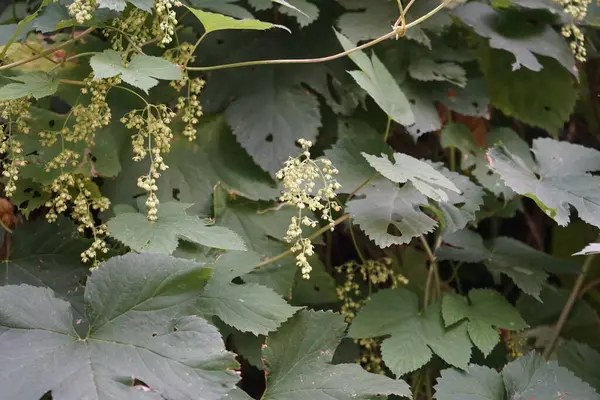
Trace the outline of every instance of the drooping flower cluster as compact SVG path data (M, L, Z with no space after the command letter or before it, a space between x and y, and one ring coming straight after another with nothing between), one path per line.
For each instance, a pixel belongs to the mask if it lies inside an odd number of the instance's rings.
M137 186L143 189L147 192L146 208L148 221L156 221L157 217L159 200L156 194L158 190L157 180L168 167L164 162L163 155L169 152L173 135L169 125L176 114L164 105L149 105L145 108L140 110L132 110L120 120L129 129L136 129L138 133L132 134L133 160L138 162L150 157L150 168L148 174L139 176Z
M587 10L592 0L554 0L554 2L561 6L566 14L571 18L571 22L563 26L561 32L564 37L571 39L570 47L577 60L581 62L585 62L587 58L587 52L585 46L585 38L583 33L577 25L577 23L583 21L587 15Z
M25 164L22 142L18 139L18 134L27 134L30 130L28 122L31 116L30 111L30 98L22 98L16 100L0 101L0 117L3 119L0 122L0 155L7 155L2 162L2 174L7 180L4 190L7 197L11 197L16 190L16 183L18 179L19 168Z
M178 22L176 16L176 12L174 11L174 7L178 7L183 4L177 0L155 0L154 6L155 14L153 22L152 32L154 33L159 40L158 45L163 47L171 42Z
M97 0L74 0L68 7L69 13L79 24L82 24L86 21L92 19L92 14L98 6Z
M309 279L312 268L307 258L314 254L314 249L310 239L303 237L303 226L316 227L317 221L301 214L307 209L313 212L319 212L322 219L328 222L333 230L334 226L332 211L338 211L342 208L336 202L336 191L342 186L332 177L339 172L332 164L330 160L322 158L317 160L311 159L311 154L309 150L312 146L312 142L300 138L298 142L302 148L302 153L296 158L290 157L285 163L284 168L277 172L276 177L283 182L284 191L279 200L298 208L298 216L292 218L289 228L284 239L289 243L293 243L291 249L296 255L296 263L301 269L303 278Z
M69 203L73 204L71 216L76 223L79 232L84 233L86 229L89 229L93 237L93 241L91 245L88 249L81 253L82 262L92 261L92 266L97 266L99 262L99 257L100 253L106 254L108 250L105 239L109 234L105 225L96 225L93 216L93 211L102 212L107 210L110 206L110 202L107 198L100 196L94 196L90 188L94 185L90 178L78 176L64 172L54 180L50 186L50 190L53 195L51 199L44 205L50 209L46 215L48 222L55 222L60 214L66 213Z
M104 33L106 37L110 37L112 47L115 51L122 52L127 49L125 46L124 40L128 42L127 45L139 48L150 39L149 31L146 26L146 22L150 14L138 8L130 8L129 11L125 11L120 17L113 20L112 25L116 31L111 35L111 29L106 29Z
M199 96L200 92L203 87L205 82L198 78L188 80L188 92L186 97L182 96L178 98L178 103L177 108L183 111L182 120L186 124L182 133L191 141L195 140L197 131L195 127L199 122L198 118L202 116L202 107L200 103Z

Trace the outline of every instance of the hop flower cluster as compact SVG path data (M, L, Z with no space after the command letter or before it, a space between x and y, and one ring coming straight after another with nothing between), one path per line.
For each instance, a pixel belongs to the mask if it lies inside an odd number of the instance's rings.
M585 38L583 33L576 24L586 18L587 10L592 0L554 0L554 2L561 6L566 14L572 18L570 23L562 27L561 34L566 38L571 38L570 47L577 60L581 62L585 62L587 57L587 52L585 46Z
M519 358L529 351L528 347L527 338L524 334L516 332L501 330L501 335L506 345L508 352L508 356L513 359Z
M298 209L298 217L293 217L284 239L289 243L294 243L291 249L296 255L296 263L301 269L303 279L309 279L312 268L307 258L314 254L314 249L310 240L303 237L303 226L316 227L318 222L306 216L302 216L302 212L307 209L313 212L321 212L321 218L329 223L332 231L334 227L332 211L338 211L342 208L335 202L336 192L342 186L332 177L339 172L329 160L323 158L316 160L311 159L311 154L309 150L312 146L312 142L300 138L298 142L302 148L302 153L296 158L290 157L285 163L285 167L276 173L276 177L282 181L284 190L280 200Z
M195 140L197 131L195 127L199 122L199 118L203 114L201 105L198 97L203 87L205 82L198 78L188 80L189 84L187 97L182 96L178 98L178 103L177 108L183 111L182 121L186 124L182 133L191 141Z
M80 24L84 23L92 18L92 14L98 6L97 0L74 0L73 3L68 6L69 14Z
M90 179L76 176L70 173L62 172L50 185L49 190L52 194L52 198L44 205L50 209L46 215L48 222L55 222L60 214L65 213L68 209L68 205L72 202L73 205L71 213L71 217L76 221L79 233L83 233L87 229L91 230L94 240L92 244L88 249L81 253L81 258L83 262L92 261L92 266L97 266L99 262L99 257L100 253L104 254L108 252L106 238L109 234L105 225L96 225L92 213L93 211L102 212L107 210L110 206L110 202L107 198L100 196L94 196L90 188L93 184Z
M123 13L120 17L113 20L112 25L117 31L110 38L112 48L116 51L121 52L125 51L124 40L127 40L129 45L135 47L140 47L146 42L150 40L149 31L146 26L146 22L150 14L140 9L134 7ZM110 36L111 29L107 29L103 32L106 37Z
M368 260L363 264L352 261L335 268L336 272L344 275L344 283L336 288L338 297L342 302L341 313L345 318L346 322L351 322L355 317L357 312L370 297L373 288L389 287L394 288L407 284L408 280L401 274L395 271L392 266L392 260L388 258L378 260ZM372 338L365 338L355 341L361 348L361 355L357 362L363 366L369 372L382 374L386 373L382 361L379 340ZM369 289L366 295L361 291L365 287Z
M22 142L18 138L17 134L27 134L30 130L28 122L31 116L30 111L30 98L23 98L15 100L0 101L0 117L4 120L0 124L0 155L9 155L2 160L2 175L7 178L4 190L7 197L11 197L16 192L16 182L18 181L19 167L25 165Z
M178 7L183 4L177 0L155 0L154 7L155 13L152 30L153 32L159 40L158 45L163 47L172 41L172 36L174 35L176 26L178 22L176 18L176 13L173 9L174 7Z
M144 189L147 193L146 208L147 206L147 217L149 221L156 221L157 217L159 200L156 194L158 190L157 180L168 167L164 162L163 155L169 152L173 135L169 125L175 116L173 112L164 105L148 105L145 109L137 110L133 110L124 116L121 121L129 129L135 129L138 131L132 136L133 154L134 152L133 160L137 162L141 161L148 157L150 158L150 168L148 174L140 176L137 183L138 187Z
M364 264L359 264L355 261L351 261L335 268L336 272L343 275L345 279L343 285L336 287L338 299L342 301L341 313L345 318L347 322L351 322L356 315L356 313L364 304L371 294L373 287L387 287L396 288L402 285L406 285L408 281L404 276L393 269L391 259L385 258L380 260L366 260ZM362 292L362 287L368 287L369 291L366 297Z

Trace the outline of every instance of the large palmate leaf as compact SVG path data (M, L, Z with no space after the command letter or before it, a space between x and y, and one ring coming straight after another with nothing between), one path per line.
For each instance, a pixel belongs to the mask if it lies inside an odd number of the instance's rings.
M400 188L385 178L378 178L367 184L358 194L359 196L351 200L348 205L347 210L351 215L353 220L377 246L381 248L408 243L414 238L432 231L437 226L437 222L424 213L419 206L427 203L427 198L422 194L411 184L407 184ZM394 231L390 231L389 227L393 227Z
M106 223L112 236L137 252L172 254L177 247L178 239L183 239L206 246L223 249L242 250L246 248L243 241L235 232L223 227L207 225L195 216L188 215L186 210L191 204L173 202L161 203L157 221L149 221L145 213L135 212L120 213Z
M421 81L446 81L454 84L460 87L465 87L467 82L466 72L463 67L455 63L449 62L437 62L433 59L424 57L421 57L416 60L412 61L408 68L408 72L413 79Z
M352 338L365 338L389 335L382 343L381 347L383 360L388 368L397 376L416 370L429 361L434 353L450 364L459 368L466 368L471 356L471 346L465 324L458 324L450 328L445 328L443 322L439 303L432 304L425 312L420 312L418 298L414 293L404 289L385 289L374 294L364 307L360 310L349 329L348 336Z
M564 38L549 25L544 25L536 32L518 32L525 24L518 19L519 15L512 11L497 11L488 5L480 2L471 2L457 8L453 13L466 24L473 28L478 35L489 39L490 47L512 53L515 59L511 66L513 71L518 69L522 66L532 71L539 71L544 67L535 54L554 58L563 66L572 73L576 72L573 54Z
M416 140L426 133L436 131L441 128L441 124L440 115L434 103L433 97L429 85L416 82L410 79L406 79L401 85L401 87L408 99L415 118L415 123L406 128L407 132Z
M80 318L83 314L83 291L84 287L81 282L86 275L88 269L81 261L80 254L89 247L91 241L80 238L75 227L69 220L61 218L55 223L50 224L43 220L22 224L15 229L12 239L12 248L9 259L4 261L0 275L0 285L12 285L25 284L52 289L57 297L71 302L74 310L74 318Z
M485 76L490 96L490 101L493 106L501 110L505 114L520 120L525 123L545 129L555 136L570 116L575 106L578 93L571 74L555 60L545 57L537 58L543 67L540 71L534 71L524 68L513 71L510 65L510 53L489 49L484 51L480 59L481 68ZM544 87L544 91L540 91L539 87Z
M267 30L276 27L286 29L285 27L253 19L246 19L238 20L225 15L199 10L187 7L190 12L201 22L205 30L205 34L212 32L223 30Z
M600 179L589 172L600 170L600 151L578 145L545 138L534 139L531 151L535 154L536 164L530 167L519 157L501 146L496 146L488 151L491 167L500 174L506 185L517 193L531 198L551 217L561 226L566 226L570 220L570 205L577 209L579 217L586 222L600 228Z
M265 334L275 329L293 315L300 308L290 306L276 293L271 289L264 286L251 283L239 285L231 283L234 278L244 275L250 272L261 262L261 258L254 252L228 252L218 259L213 268L213 275L201 296L197 306L202 310L204 315L215 315L227 324L243 332L250 332L256 335Z
M15 82L0 87L0 100L4 101L17 99L28 96L31 96L37 99L52 95L57 91L59 84L59 80L56 76L48 74L44 72L31 72L29 73L7 78Z
M225 112L226 119L238 141L252 157L255 162L265 170L273 174L280 169L287 158L296 154L298 149L295 144L300 137L315 142L321 123L321 114L316 96L299 85L288 81L289 78L275 70L271 69L253 77L261 81L247 82L249 91L245 91L231 103Z
M232 353L227 352L218 330L207 322L191 313L190 309L210 277L210 270L196 263L157 255L129 255L113 258L92 273L85 289L86 316L79 323L90 326L83 336L78 336L72 322L72 312L68 302L55 297L51 289L28 286L7 286L0 288L0 328L3 332L0 344L0 360L4 366L0 381L1 393L8 398L40 398L50 390L55 400L106 399L191 399L201 393L204 399L218 399L233 388L238 378L232 370L236 365ZM138 380L147 385L147 391L135 386Z
M361 70L357 71L349 71L350 75L354 78L358 85L366 91L383 111L392 119L400 124L408 126L415 123L415 119L409 102L394 78L377 56L374 53L370 58L359 50L350 54L349 56ZM356 46L344 36L336 33L339 40L345 50L349 50Z
M457 123L452 123L444 126L441 136L441 143L443 147L448 148L452 147L458 149L461 153L461 169L472 170L473 175L483 187L498 196L503 195L504 199L510 199L515 195L514 191L505 185L499 174L494 171L490 166L486 154L486 149L492 147L496 144L500 143L513 154L517 155L524 161L527 166L533 167L535 163L530 153L528 144L515 132L509 128L492 128L485 136L485 144L482 148L478 146L471 132L466 125Z
M410 398L410 389L404 381L391 379L382 375L368 373L356 364L331 364L334 352L343 336L346 326L342 315L331 312L302 311L283 325L278 331L268 337L266 345L262 351L267 373L267 388L261 399L270 400L304 400L308 398L318 400L333 400L370 399L377 395L387 395L394 394Z
M162 58L144 55L134 55L126 67L124 63L121 54L111 49L107 49L102 53L94 55L90 60L90 64L94 72L95 79L109 78L119 75L123 81L141 89L145 92L158 84L158 80L180 80L183 76L182 71L180 67Z
M459 194L452 190L445 190L448 200L438 202L438 206L443 216L442 224L446 233L454 232L465 228L468 223L476 219L476 213L484 203L484 192L482 188L472 182L469 178L455 172L450 171L441 163L437 163L427 162L449 180L454 183L461 193Z
M169 167L162 175L159 182L157 195L162 202L177 200L187 203L196 203L189 210L208 216L212 205L212 194L214 186L218 183L232 193L254 200L263 200L274 199L279 193L270 177L256 165L235 140L228 128L223 117L201 118L198 129L197 139L191 143L186 140L176 140L172 145L171 152L164 156L165 162ZM115 180L106 181L102 189L114 204L136 204L136 198L145 193L135 185L137 177L147 173L148 164L132 162L131 146L125 146L120 158L123 170Z
M444 236L444 246L438 249L436 254L439 259L446 260L452 260L470 263L483 262L492 274L504 274L511 278L520 289L538 299L543 285L547 278L549 273L561 273L572 274L577 273L578 267L576 263L555 258L550 255L536 250L514 239L506 237L498 237L486 243L475 231L463 230Z
M151 0L97 0L99 7L120 12L124 10L127 4L130 3L139 8L150 13L153 3Z
M454 324L464 319L468 319L467 330L472 342L479 348L486 358L500 340L500 336L496 328L514 331L524 329L528 326L519 314L519 312L498 293L487 289L475 289L470 291L468 299L456 294L449 294L444 297L442 303L442 313L446 326Z
M600 365L600 353L584 343L580 343L572 340L569 340L557 349L557 359L559 364L574 373L575 375L594 387L597 392L600 393L600 371L596 368L590 366Z
M461 372L451 369L442 370L436 386L436 399L443 400L492 400L517 399L550 399L597 400L600 396L587 384L575 376L572 372L560 366L554 361L548 363L540 356L532 352L506 365L501 373L487 367L476 365L469 366L466 372Z
M438 201L449 201L447 190L457 193L461 193L453 182L426 162L402 153L393 153L393 164L388 157L384 154L380 157L373 155L362 153L371 166L377 170L380 174L394 182L399 183L403 183L410 182L419 192L432 199Z

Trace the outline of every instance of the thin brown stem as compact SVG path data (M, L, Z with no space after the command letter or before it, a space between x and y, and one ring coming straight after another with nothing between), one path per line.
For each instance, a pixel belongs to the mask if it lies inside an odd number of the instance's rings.
M591 254L586 257L579 275L574 285L567 301L552 332L552 335L545 348L543 354L544 358L548 359L553 352L557 344L559 336L567 321L570 313L575 304L584 285L586 276L595 258L595 254Z
M77 37L66 41L58 45L43 51L31 57L8 64L0 66L0 71L7 70L23 65L44 57L68 46L74 43L93 32L97 28L91 27L84 31Z
M226 64L214 66L200 67L188 67L188 71L210 71L249 66L262 65L299 64L311 64L332 61L341 58L358 51L368 48L393 37L400 34L399 30L405 30L418 24L426 20L445 7L446 1L442 3L425 15L408 24L406 24L378 38L343 52L328 56L319 58L291 59L258 60Z

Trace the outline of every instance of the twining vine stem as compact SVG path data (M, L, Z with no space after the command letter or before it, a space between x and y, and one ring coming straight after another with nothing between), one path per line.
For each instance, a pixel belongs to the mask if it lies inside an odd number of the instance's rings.
M433 251L427 242L426 238L421 234L420 239L424 249L430 260L430 267L429 269L425 287L424 300L423 305L425 310L427 310L431 296L431 289L435 280L435 293L436 297L439 297L441 293L441 285L438 272L437 259L435 255L435 251L441 246L442 240L442 235L440 234L436 240Z
M225 64L215 66L199 67L186 67L190 71L209 71L249 66L262 65L297 64L309 64L326 62L335 60L349 55L353 53L373 46L397 35L401 35L407 29L417 25L431 17L446 6L447 1L444 1L431 11L412 22L395 28L390 32L373 40L348 50L329 56L318 58L292 59L284 59L262 60L250 61ZM407 8L404 11L406 12Z
M544 350L543 354L544 358L549 359L553 352L557 344L560 334L566 323L570 313L575 304L584 285L586 276L595 258L595 254L589 254L586 258L578 277L574 285L567 301L552 332L552 335Z

